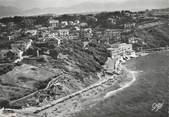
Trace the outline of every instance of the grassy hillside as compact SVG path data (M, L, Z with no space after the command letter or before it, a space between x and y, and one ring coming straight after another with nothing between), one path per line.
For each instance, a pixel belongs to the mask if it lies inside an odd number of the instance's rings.
M58 84L55 86L48 87L48 89L41 91L38 95L27 100L24 100L18 103L13 105L14 106L18 105L19 106L28 103L31 105L36 105L35 98L37 98L43 101L43 99L50 96L56 99L62 97L71 93L77 91L94 83L99 79L96 73L101 71L103 65L106 61L108 56L110 56L107 50L105 45L100 44L92 42L88 43L85 47L83 42L79 41L65 41L60 47L48 46L48 45L40 47L35 45L27 52L23 54L27 55L28 54L33 57L22 61L21 66L17 66L11 71L1 76L0 77L0 86L5 90L2 92L8 95L8 102L22 97L34 91L44 89L51 80L55 78L58 79L54 83ZM36 52L37 48L40 50L50 50L50 54L45 55L41 52L40 58L36 58Z
M145 47L148 48L165 47L163 46L169 45L169 25L167 24L163 24L165 25L162 25L150 28L137 30L135 33L136 36L139 37L144 40L147 44Z

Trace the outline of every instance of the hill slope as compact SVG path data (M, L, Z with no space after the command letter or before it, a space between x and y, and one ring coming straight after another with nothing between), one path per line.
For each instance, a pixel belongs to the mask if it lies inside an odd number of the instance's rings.
M164 25L160 25L155 27L145 29L137 30L135 33L136 36L141 38L142 39L147 43L146 48L151 48L162 47L166 47L164 46L169 45L169 28L168 24L162 24Z

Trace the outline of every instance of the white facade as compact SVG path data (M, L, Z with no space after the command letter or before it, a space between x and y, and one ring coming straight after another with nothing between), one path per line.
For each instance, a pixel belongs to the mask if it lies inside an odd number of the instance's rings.
M59 29L61 30L57 30L59 36L68 36L69 34L69 30L67 29Z
M107 49L112 52L111 53L112 58L115 58L121 55L124 55L124 53L129 53L133 51L132 48L132 44L120 43L122 44L113 44L110 46L112 47Z
M51 27L57 27L59 24L59 20L50 20L49 23Z
M68 26L68 22L66 21L62 21L61 23L62 27Z

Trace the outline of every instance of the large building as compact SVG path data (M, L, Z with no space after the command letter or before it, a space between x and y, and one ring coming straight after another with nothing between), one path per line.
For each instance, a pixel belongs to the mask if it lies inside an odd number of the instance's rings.
M85 29L81 29L79 35L80 39L86 40L90 40L93 36L93 32L91 28L83 28Z
M124 28L127 29L135 28L136 27L136 23L132 22L133 23L126 23L124 24Z
M69 29L59 29L58 31L57 29L58 35L58 36L62 37L63 36L69 36Z
M107 49L111 52L111 54L112 58L116 58L117 56L124 55L124 53L129 53L133 52L132 45L133 44L120 43L118 44L112 44L110 48Z
M108 29L104 31L104 37L107 41L107 42L111 44L116 42L120 42L121 40L121 36L123 35L121 35L123 30L121 29Z
M59 27L59 20L55 20L51 19L53 20L49 20L50 27L55 28Z

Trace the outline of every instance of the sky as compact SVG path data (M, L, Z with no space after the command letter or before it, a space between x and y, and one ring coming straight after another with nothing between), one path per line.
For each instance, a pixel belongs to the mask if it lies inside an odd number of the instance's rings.
M79 4L85 2L103 3L113 2L118 3L130 2L132 0L0 0L0 5L9 6L13 6L19 8L25 9L40 8L56 7L65 7L74 5ZM134 0L135 1L145 1L145 0ZM159 1L157 0L151 0L152 1ZM151 1L150 0L146 0L147 1ZM169 0L165 0L168 1L169 1ZM152 3L153 5L153 2Z

